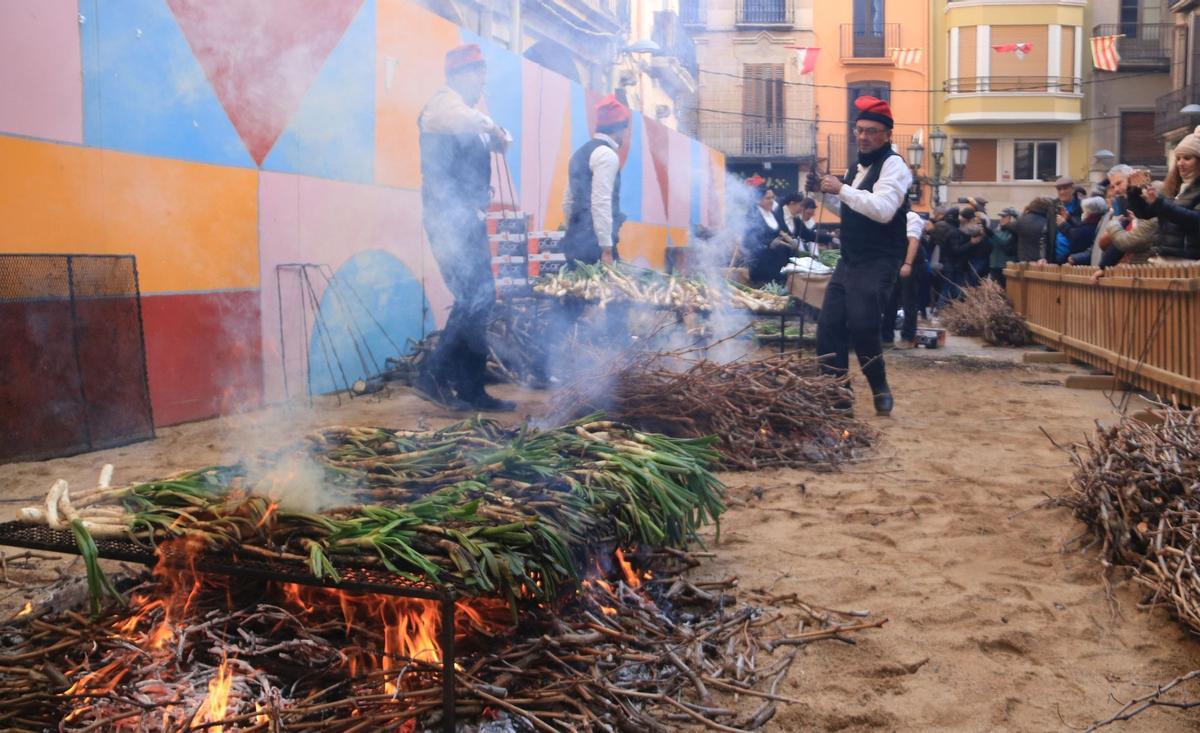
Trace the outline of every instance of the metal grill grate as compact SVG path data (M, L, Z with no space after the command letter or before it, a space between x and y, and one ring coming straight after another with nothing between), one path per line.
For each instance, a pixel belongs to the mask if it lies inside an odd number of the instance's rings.
M0 435L0 460L32 460L110 447L155 437L148 387L140 299L135 260L131 255L0 255L0 360Z

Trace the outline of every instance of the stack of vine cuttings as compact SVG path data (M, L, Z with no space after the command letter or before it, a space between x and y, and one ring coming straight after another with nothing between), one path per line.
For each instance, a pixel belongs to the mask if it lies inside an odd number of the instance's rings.
M628 302L660 308L684 311L709 311L713 305L708 286L700 281L675 275L668 275L652 269L638 267L620 262L612 264L602 262L594 264L576 264L572 269L564 269L539 279L533 286L534 292L557 298L570 298L605 306L611 302Z
M1024 318L1014 310L1012 303L1002 287L990 278L984 278L977 287L966 287L961 289L962 297L950 301L938 314L939 322L955 335L981 337L988 343L999 346L1021 346L1032 342L1032 335Z
M340 565L379 567L412 581L453 586L462 594L499 596L510 602L552 602L577 587L599 546L686 547L699 528L722 514L724 487L707 468L717 457L710 438L672 439L592 416L553 430L506 426L480 417L427 433L369 427L331 427L310 436L305 445L255 462L205 468L154 481L110 488L111 467L94 490L72 495L65 481L57 481L42 505L21 510L22 520L73 531L87 563L94 596L115 593L96 563L95 537L125 538L151 546L169 539L186 538L202 552L306 563L314 576L337 581Z
M638 351L612 363L605 374L590 374L562 391L556 399L557 414L580 414L601 407L621 421L651 431L684 438L715 434L720 466L727 469L750 470L773 467L831 468L857 457L874 441L874 430L837 407L840 402L853 400L845 381L820 374L816 359L794 353L740 359L724 363L694 357L693 352L648 353ZM600 394L595 388L596 384L612 385Z
M152 578L134 580L130 609L110 605L92 619L72 608L40 606L0 626L5 655L20 662L0 666L0 718L9 729L82 731L323 731L327 733L441 730L442 714L440 623L436 602L345 594L329 589L166 574L160 566ZM803 701L779 693L799 647L823 640L850 642L853 633L882 626L887 619L868 619L862 611L823 611L795 599L761 599L767 607L751 606L739 599L736 578L708 582L682 573L701 559L679 551L637 554L608 574L594 573L555 615L525 616L514 626L503 604L477 598L458 600L455 628L455 718L461 731L669 731L692 725L741 730L760 729L771 720L780 704Z
M1098 429L1085 446L1071 449L1076 469L1069 492L1060 500L1091 528L1092 543L1087 547L1097 547L1105 565L1131 568L1134 580L1146 588L1143 608L1166 607L1194 632L1200 632L1200 578L1197 557L1200 553L1200 413L1165 406L1160 413L1162 424L1150 424L1128 417L1112 428Z

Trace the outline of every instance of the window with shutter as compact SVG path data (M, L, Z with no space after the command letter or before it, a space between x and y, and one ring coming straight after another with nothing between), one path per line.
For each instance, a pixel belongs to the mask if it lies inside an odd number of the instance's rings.
M1128 111L1120 113L1120 142L1119 161L1134 166L1159 166L1164 164L1164 155L1161 141L1154 133L1154 111Z

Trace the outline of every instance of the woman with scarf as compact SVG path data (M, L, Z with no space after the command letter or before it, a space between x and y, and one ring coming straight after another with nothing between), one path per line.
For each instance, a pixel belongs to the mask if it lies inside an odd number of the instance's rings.
M766 187L762 179L757 176L746 181L753 185L757 183L759 197L748 216L742 244L742 252L745 263L748 268L751 285L758 287L768 282L786 284L786 275L781 272L794 250L794 239L782 228L774 210L775 192Z

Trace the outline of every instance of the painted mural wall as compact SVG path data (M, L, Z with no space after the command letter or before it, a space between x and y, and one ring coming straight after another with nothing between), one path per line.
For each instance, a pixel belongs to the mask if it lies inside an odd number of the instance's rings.
M9 0L0 4L0 252L132 253L139 268L151 396L156 424L167 425L253 407L304 391L329 386L329 374L319 370L317 326L301 306L307 292L329 324L348 317L347 300L318 275L304 289L290 263L319 263L372 311L383 327L365 337L380 354L443 323L450 300L422 232L416 117L441 82L444 51L466 41L482 44L490 70L485 109L516 138L506 158L514 196L537 230L560 226L568 157L590 134L589 113L597 95L402 0ZM725 162L719 153L637 114L624 155L621 198L628 220L621 232L623 255L661 267L667 245L685 246L691 224L718 225ZM494 188L507 190L507 178L495 172ZM308 352L314 373L304 372Z

